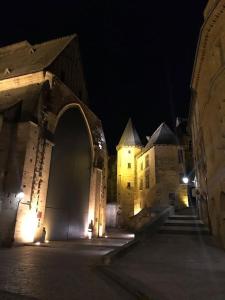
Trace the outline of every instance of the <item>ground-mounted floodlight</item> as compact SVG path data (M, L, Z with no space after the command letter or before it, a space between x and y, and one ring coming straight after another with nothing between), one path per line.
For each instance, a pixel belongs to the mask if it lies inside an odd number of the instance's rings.
M183 183L186 184L189 182L188 176L187 178L185 175L182 179Z

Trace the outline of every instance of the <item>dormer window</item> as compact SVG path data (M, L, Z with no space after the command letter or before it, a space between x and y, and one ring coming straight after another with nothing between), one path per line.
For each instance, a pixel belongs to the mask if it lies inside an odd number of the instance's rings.
M145 168L149 167L149 155L146 155L145 158Z
M35 53L35 49L34 48L30 48L30 54L34 54Z
M5 75L9 74L13 71L9 68L6 68L4 72Z

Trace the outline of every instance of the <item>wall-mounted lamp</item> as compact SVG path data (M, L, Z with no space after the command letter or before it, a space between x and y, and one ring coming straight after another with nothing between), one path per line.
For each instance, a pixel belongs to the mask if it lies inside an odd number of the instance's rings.
M20 191L16 196L17 199L21 201L24 197L24 192Z
M184 184L187 184L189 182L189 178L187 177L183 177L182 180Z

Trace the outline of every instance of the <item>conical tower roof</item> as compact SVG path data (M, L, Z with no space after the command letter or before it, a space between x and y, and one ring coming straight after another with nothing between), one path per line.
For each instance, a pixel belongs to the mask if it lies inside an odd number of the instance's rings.
M148 149L154 146L155 145L177 145L178 143L177 137L176 136L170 128L164 123L162 123L156 130L152 135L149 140L146 146L145 145L145 149Z
M142 146L139 136L132 122L131 118L130 118L123 133L118 145L117 148L124 146Z

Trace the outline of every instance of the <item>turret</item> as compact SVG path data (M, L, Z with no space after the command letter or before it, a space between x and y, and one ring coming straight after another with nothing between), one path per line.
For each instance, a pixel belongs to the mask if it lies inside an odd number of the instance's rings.
M130 118L123 133L119 143L117 147L117 201L119 206L121 210L121 218L124 225L129 217L134 215L134 203L136 187L136 155L141 152L142 146L140 139L136 130L132 122Z

